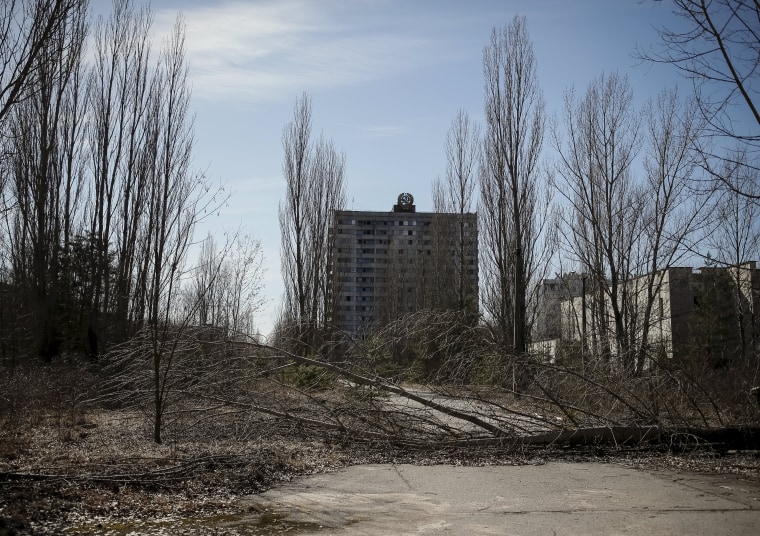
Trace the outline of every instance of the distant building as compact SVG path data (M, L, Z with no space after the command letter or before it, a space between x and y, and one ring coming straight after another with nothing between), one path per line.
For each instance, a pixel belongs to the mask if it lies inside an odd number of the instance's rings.
M553 279L544 279L538 287L537 296L537 306L533 332L533 340L545 340L561 338L562 321L561 308L561 302L582 296L585 291L587 275L572 272L564 275L558 275Z
M477 216L473 212L462 215L446 213L417 212L411 193L401 193L391 211L336 211L332 223L329 262L329 298L332 302L332 323L347 333L358 334L380 323L391 321L421 308L456 307L464 303L477 309L478 291L478 253Z
M654 297L649 319L646 324L647 340L651 351L670 358L680 358L698 354L709 358L714 365L720 365L757 348L760 341L760 271L752 261L735 266L702 268L672 267L657 273ZM594 311L599 301L591 296L585 277L581 277L581 290L578 289L578 276L571 274L552 280L545 280L539 293L539 307L532 350L554 358L565 348L583 348L593 353L606 346L615 354L614 325L608 296L601 311ZM629 325L634 326L633 337L644 337L644 311L647 276L642 276L625 282L629 302L625 312ZM594 318L607 318L605 329L601 329Z

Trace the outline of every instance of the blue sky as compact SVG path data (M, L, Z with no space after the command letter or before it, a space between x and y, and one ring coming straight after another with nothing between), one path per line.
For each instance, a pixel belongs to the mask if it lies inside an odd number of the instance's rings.
M306 91L313 101L313 132L330 137L347 158L348 208L359 210L390 210L399 192L412 192L419 211L431 210L431 182L445 171L443 142L453 116L461 107L477 120L482 118L482 52L493 28L505 26L516 14L526 16L549 115L561 112L564 91L573 86L581 95L592 80L604 72L617 71L628 76L640 104L664 87L678 83L688 89L675 70L664 66L639 65L632 55L635 47L647 48L657 43L655 27L674 22L668 3L649 0L255 0L243 1L203 0L152 0L156 35L167 34L181 10L187 26L187 50L196 126L195 165L232 194L227 206L197 229L199 239L209 231L220 236L223 230L241 227L261 242L266 260L265 292L268 303L256 320L265 334L271 328L282 291L277 206L285 191L281 168L281 132L291 118L295 99ZM548 135L545 145L546 157L553 157Z

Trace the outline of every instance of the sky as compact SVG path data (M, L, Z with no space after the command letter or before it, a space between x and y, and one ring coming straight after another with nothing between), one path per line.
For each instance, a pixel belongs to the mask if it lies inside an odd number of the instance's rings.
M152 0L156 38L169 33L179 12L185 20L187 53L195 127L194 167L204 172L213 184L222 184L230 199L217 213L197 226L196 239L211 233L222 243L224 231L241 230L260 241L265 259L264 297L267 301L255 320L265 335L273 326L282 295L278 204L285 195L281 140L283 128L292 118L295 102L305 91L312 100L313 133L331 139L338 150L345 153L348 209L390 211L400 192L412 192L419 212L432 210L431 184L445 173L444 138L459 108L482 124L483 112L482 54L493 28L506 26L516 15L525 16L538 66L538 75L549 116L561 113L564 93L572 87L580 96L600 74L615 72L628 76L639 106L667 86L689 87L672 67L640 63L634 56L635 47L646 49L658 43L656 28L674 22L668 3L649 0L284 0ZM547 135L544 152L550 160L553 152Z

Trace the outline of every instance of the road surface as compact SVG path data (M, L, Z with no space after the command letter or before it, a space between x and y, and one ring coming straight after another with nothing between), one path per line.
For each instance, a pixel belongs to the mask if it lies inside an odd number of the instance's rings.
M357 534L370 536L377 535L624 535L651 536L675 534L757 536L760 532L760 484L729 476L683 474L670 471L638 470L614 464L557 462L543 465L471 467L394 465L368 465L351 467L334 473L310 477L247 499L253 516L233 522L228 528L259 534L338 535Z

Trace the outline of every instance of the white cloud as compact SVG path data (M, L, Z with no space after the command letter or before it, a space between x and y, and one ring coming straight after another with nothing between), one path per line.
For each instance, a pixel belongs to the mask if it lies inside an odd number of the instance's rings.
M187 28L186 45L194 96L209 98L243 98L251 100L267 100L284 94L290 96L303 90L352 85L404 72L425 62L442 61L446 54L432 54L437 46L433 39L409 30L410 20L399 20L389 11L383 9L384 3L355 3L334 1L266 0L251 2L231 2L212 7L192 7L182 12ZM174 23L176 12L167 10L156 12L155 31L165 35Z

